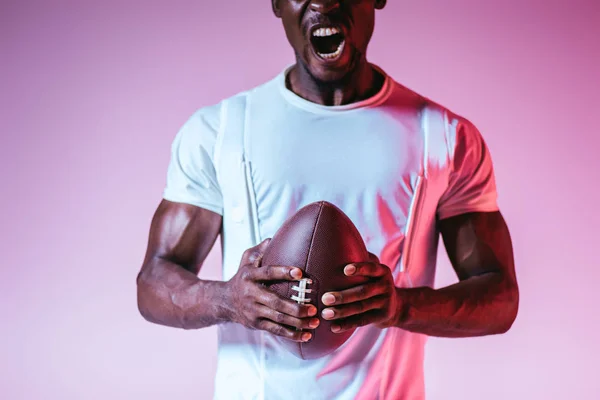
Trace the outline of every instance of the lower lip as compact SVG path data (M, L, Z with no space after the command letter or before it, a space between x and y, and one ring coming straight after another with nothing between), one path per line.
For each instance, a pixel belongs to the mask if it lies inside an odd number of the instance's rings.
M314 54L320 61L327 64L331 64L335 63L341 59L345 52L346 48L346 43L344 40L341 45L341 48L337 51L340 53L333 57L325 57L321 55L316 51L314 47L311 46Z

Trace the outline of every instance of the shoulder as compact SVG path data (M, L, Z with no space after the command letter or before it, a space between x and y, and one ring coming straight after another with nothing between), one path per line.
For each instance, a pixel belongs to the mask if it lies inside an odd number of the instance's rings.
M447 131L447 137L449 148L455 153L463 148L485 146L483 136L475 124L469 119L464 116L451 111L445 108Z
M179 158L186 157L197 157L198 152L206 153L212 157L217 139L221 128L221 118L222 102L200 107L191 113L179 128L172 142L172 150Z
M457 137L462 135L479 136L480 134L475 125L469 119L437 101L404 85L391 77L390 77L393 87L392 94L389 99L395 103L403 103L407 105L411 105L420 110L424 118L435 119L439 120L443 125L446 136L454 143Z
M260 97L267 96L271 97L278 89L277 82L278 76L264 83L246 90L240 91L226 97L217 102L197 109L190 118L188 122L201 124L212 131L218 133L225 121L235 113L234 108L245 109L250 101Z
M452 170L456 170L467 162L474 165L480 162L488 156L488 150L484 138L474 123L469 119L464 116L453 111L446 107L432 101L428 101L425 107L428 113L427 122L430 131L429 135L440 139L436 142L434 139L430 140L430 147L429 151L430 155L436 157L436 152L439 159Z
M429 164L440 170L455 169L457 163L461 163L470 158L474 162L488 155L488 150L483 137L476 125L469 119L463 115L436 101L427 96L417 92L392 79L396 104L401 99L417 109L420 120L421 129L425 142L425 151L429 160Z
M198 140L216 139L221 131L224 124L224 119L227 118L227 110L232 102L240 104L244 103L248 92L241 92L223 99L215 103L197 108L187 119L179 131L179 135Z
M423 98L423 124L425 124L429 131L431 150L435 150L436 146L435 143L439 143L437 147L439 152L446 152L448 161L454 161L456 157L468 149L480 152L484 150L485 146L485 141L480 131L474 123L468 118L439 103L427 98ZM442 148L442 143L446 147Z

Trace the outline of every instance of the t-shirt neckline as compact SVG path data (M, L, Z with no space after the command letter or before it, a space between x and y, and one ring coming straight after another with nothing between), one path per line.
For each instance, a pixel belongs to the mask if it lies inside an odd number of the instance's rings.
M378 93L366 99L357 102L336 106L328 106L315 103L301 97L286 87L286 78L293 65L290 65L281 72L277 78L277 83L282 95L287 101L293 105L311 112L322 114L331 113L336 113L372 107L379 105L388 99L391 93L392 86L390 77L382 69L375 65L372 66L379 71L384 77L384 82Z

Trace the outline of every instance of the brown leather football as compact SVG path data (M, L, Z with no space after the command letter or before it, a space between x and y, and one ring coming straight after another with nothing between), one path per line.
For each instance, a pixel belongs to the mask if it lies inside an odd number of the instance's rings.
M302 343L280 338L280 342L291 352L302 359L315 359L336 351L354 332L333 333L331 329L332 322L323 319L320 314L325 307L321 301L322 295L328 292L347 289L366 282L369 278L361 277L349 277L344 274L344 267L350 263L368 261L369 255L365 245L357 229L347 215L331 203L322 201L306 205L285 222L273 237L263 256L262 266L293 266L304 270L302 281L276 282L267 286L281 296L302 303L315 305L318 310L317 316L322 322L316 330L309 330L313 338L308 342Z

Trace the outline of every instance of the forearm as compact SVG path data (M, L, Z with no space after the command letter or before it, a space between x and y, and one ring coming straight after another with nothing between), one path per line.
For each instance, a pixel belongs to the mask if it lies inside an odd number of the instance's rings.
M144 267L138 276L137 285L138 306L141 314L148 321L162 325L186 329L199 329L228 321L228 313L225 307L225 282L201 280L193 273L172 262L159 258L149 261L153 264Z
M461 337L470 337L504 333L509 329L516 317L518 306L518 291L516 285L499 273L490 273L476 277L470 278L450 286L436 290L428 288L397 289L400 299L401 308L397 326L408 331L425 334L431 336L456 338Z

